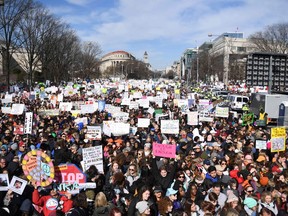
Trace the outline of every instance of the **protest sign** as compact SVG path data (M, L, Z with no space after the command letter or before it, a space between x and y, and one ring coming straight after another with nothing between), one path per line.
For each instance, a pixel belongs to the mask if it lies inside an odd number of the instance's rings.
M127 121L129 118L129 113L123 112L116 112L118 113L113 113L112 115L114 120L116 121L114 122L127 122Z
M198 119L198 113L197 111L195 112L188 112L187 115L187 124L190 125L197 125L199 124Z
M285 151L286 139L286 131L285 127L274 127L276 128L271 128L271 152L274 152Z
M146 128L150 125L150 119L148 118L138 118L138 125L136 126Z
M13 130L13 134L16 135L16 134L21 135L23 135L24 131L24 126L22 125L15 125Z
M42 110L38 110L38 115L43 116L58 116L60 112L59 109L40 109Z
M158 108L162 108L163 102L163 98L161 97L156 97L155 96L154 101Z
M256 143L255 148L258 149L267 149L267 142L264 140L256 140Z
M90 140L101 140L101 127L99 126L87 126L86 138Z
M98 110L101 112L105 110L105 106L106 102L105 100L99 100L98 103Z
M131 111L133 109L138 110L139 109L139 105L138 102L132 101L130 101L129 108Z
M94 113L96 110L94 104L83 104L85 105L81 105L81 114L92 113Z
M25 115L24 131L24 134L32 134L32 130L33 118L33 112L26 112Z
M91 165L95 165L98 170L100 173L104 173L103 166L103 157L102 146L93 146L95 147L84 148L82 149L83 161L84 166L83 169L84 171L88 170Z
M39 150L32 150L25 155L22 161L22 168L24 173L29 181L35 182L37 186L47 186L51 184L54 178L54 166L49 156L43 152Z
M24 110L25 106L24 104L12 104L12 106L11 113L9 114L14 115L22 115Z
M153 154L154 156L170 158L175 158L176 156L176 145L165 144L161 144L154 142L153 143Z
M5 174L1 173L0 176L0 191L7 191L9 188L9 179L8 174Z
M210 116L209 112L208 112L203 111L199 112L199 121L202 122L213 122L214 118Z
M55 167L55 179L57 183L73 183L75 182L79 184L80 183L86 183L86 176L81 169L76 166L75 164L70 163L68 164L62 164L58 166Z
M113 121L103 121L102 125L103 133L108 136L111 137L111 132L112 134L111 130L111 126L113 123Z
M179 132L179 120L161 120L161 132L165 134L178 134Z
M219 117L228 118L229 114L229 107L221 107L217 106L215 112L215 117Z
M253 124L254 120L254 114L252 113L246 113L248 114L243 114L242 119L242 126L251 125Z
M188 100L186 99L178 99L178 107L180 108L181 112L185 112L189 111L188 104Z
M66 111L64 112L68 111L71 111L72 109L72 105L73 107L72 102L60 102L59 106L59 110L62 111Z
M16 176L13 176L13 177L10 184L9 185L9 189L16 193L20 195L22 195L25 188L27 184L27 181L20 178Z
M110 129L111 129L111 133L115 136L120 136L129 134L130 130L130 124L128 123L117 122L113 122Z

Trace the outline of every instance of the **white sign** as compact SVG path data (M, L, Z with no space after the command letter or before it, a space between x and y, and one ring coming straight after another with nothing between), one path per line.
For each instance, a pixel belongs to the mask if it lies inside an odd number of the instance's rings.
M129 108L131 111L133 109L138 110L139 109L139 105L138 102L132 101L130 101Z
M19 115L23 114L24 109L25 105L23 104L12 104L12 106L11 113L9 114L14 115Z
M112 124L110 128L111 129L111 133L115 136L120 136L129 134L130 130L130 125L129 123L115 122L113 123Z
M150 123L150 119L148 118L138 118L138 125L136 126L145 128L149 127Z
M161 132L164 134L179 134L179 120L161 120Z
M32 134L33 118L33 112L26 112L25 115L24 131L24 134Z
M72 103L70 102L60 102L59 107L60 111L71 111L72 109Z
M163 98L161 97L155 97L154 100L155 104L159 107L157 108L162 108L163 102Z
M103 133L108 136L111 137L111 126L113 123L113 121L103 121L103 127L102 125L103 131Z
M9 188L11 190L16 193L20 195L22 195L23 192L27 184L27 181L20 178L16 176L13 176L13 177L10 183Z
M100 140L101 138L101 127L99 126L87 126L86 138L90 140Z
M113 118L114 118L115 122L127 122L127 121L129 117L129 113L123 112L119 112L112 114Z
M187 124L190 125L197 125L199 124L198 119L198 112L188 112L187 115Z
M83 114L90 113L94 113L96 110L94 105L92 104L84 104L86 105L81 105L81 113Z
M84 166L83 168L85 172L91 165L95 165L99 172L104 173L103 166L103 157L102 146L93 146L95 147L83 148L82 151Z
M256 143L255 148L258 149L267 149L267 142L264 140L256 140Z

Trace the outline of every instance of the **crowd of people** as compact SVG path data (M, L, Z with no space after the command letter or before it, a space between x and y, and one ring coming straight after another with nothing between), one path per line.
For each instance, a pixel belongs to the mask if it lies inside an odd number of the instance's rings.
M287 215L288 175L287 166L288 162L288 151L271 152L271 131L264 126L247 125L241 126L239 117L230 115L226 118L214 117L213 121L201 122L197 125L187 125L187 114L173 102L176 97L185 99L192 89L180 84L166 83L153 83L153 89L145 89L130 85L127 90L139 91L144 96L156 96L158 92L165 92L167 97L163 98L162 109L163 117L179 121L179 134L165 134L161 132L161 119L156 119L154 114L149 113L147 108L129 109L129 106L121 105L117 99L123 97L125 91L118 91L117 86L97 94L87 96L87 91L81 89L68 96L64 96L63 101L69 102L78 101L87 101L88 96L98 100L105 100L106 104L121 106L121 111L129 113L128 123L133 127L138 128L136 132L118 136L102 134L101 139L95 140L86 139L87 125L80 125L75 123L75 117L68 111L63 111L56 115L39 115L38 110L43 109L56 109L60 103L52 104L48 98L41 98L37 95L32 101L28 94L17 93L13 95L13 103L25 104L25 112L33 112L33 127L32 134L15 134L15 125L24 124L25 115L12 115L1 113L0 129L1 141L0 174L8 174L10 181L13 176L29 181L21 195L9 189L0 191L1 216L10 215L39 215L50 216L54 215L87 216L145 216L176 216L253 215L271 216L276 215ZM22 162L25 155L32 150L40 150L44 152L52 159L54 166L67 163L72 163L82 169L82 150L93 146L102 146L103 152L103 173L93 165L86 170L87 182L96 182L96 188L83 189L78 194L72 194L67 191L61 194L56 183L41 188L32 180L27 178L22 169ZM113 121L113 114L104 109L85 114L79 114L78 117L87 117L89 126L100 125L105 121ZM175 158L161 157L153 155L153 144L174 145L176 149ZM151 123L148 127L137 127L139 118L149 118ZM263 149L256 149L256 140L266 141L267 147ZM198 95L188 111L194 111L198 109L197 101L202 95ZM150 101L150 107L159 108L155 102ZM175 89L179 89L179 96L175 94ZM61 93L59 88L55 94Z

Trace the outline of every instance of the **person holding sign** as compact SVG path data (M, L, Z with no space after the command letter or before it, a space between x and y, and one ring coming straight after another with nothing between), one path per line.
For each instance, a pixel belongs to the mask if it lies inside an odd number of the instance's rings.
M71 199L72 195L68 192L63 196L59 194L58 189L56 184L52 185L52 189L50 191L49 195L43 196L42 197L39 193L38 188L36 183L32 183L34 187L34 191L32 195L32 201L34 204L39 206L43 208L43 212L44 216L56 215L57 210L61 211L65 213L69 211L73 206L73 202Z

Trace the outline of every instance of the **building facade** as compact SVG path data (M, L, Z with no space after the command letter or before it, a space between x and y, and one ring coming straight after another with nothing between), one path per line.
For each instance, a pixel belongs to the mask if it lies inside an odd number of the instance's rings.
M120 68L120 71L123 64L123 63L127 61L131 61L135 60L135 57L131 54L125 51L113 51L115 52L111 52L105 55L101 58L101 62L99 68L100 72L103 73L109 68Z

